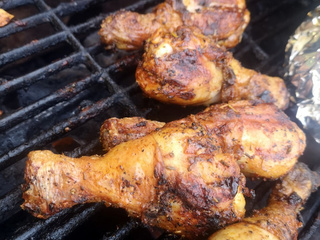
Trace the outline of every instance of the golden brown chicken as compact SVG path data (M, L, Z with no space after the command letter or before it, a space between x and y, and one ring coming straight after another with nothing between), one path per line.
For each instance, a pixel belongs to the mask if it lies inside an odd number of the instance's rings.
M150 37L150 35L163 25L168 29L173 30L177 27L183 24L180 15L174 11L171 5L167 3L163 3L155 7L152 13L142 14L135 12L121 10L109 16L102 22L101 27L99 34L101 38L101 41L105 44L107 48L112 48L115 46L120 49L131 50L142 49L145 40Z
M209 107L203 112L195 115L197 122L201 119L202 124L203 124L218 136L219 140L215 140L217 147L216 152L230 153L234 155L241 167L241 171L247 176L261 177L266 178L277 178L288 172L305 149L305 137L303 132L282 112L274 106L269 104L262 104L258 106L253 106L254 104L247 101L228 103ZM107 119L100 129L100 139L102 144L107 150L109 146L114 146L120 143L142 137L160 128L163 123L149 120L139 117L119 119L115 118ZM222 133L215 131L218 129L223 129ZM231 110L236 115L230 115ZM166 127L173 123L168 123ZM211 133L209 137L213 137Z
M111 118L106 120L101 127L100 132L100 141L105 151L108 151L115 146L122 142L126 142L135 139L140 138L164 126L166 123L155 121L147 120L141 117L130 117L121 119L115 118Z
M302 153L305 146L304 134L286 115L271 104L255 104L245 101L212 106L204 111L177 121L173 121L143 137L119 144L102 156L83 157L76 159L46 151L34 151L29 154L25 172L24 201L22 207L38 217L45 218L64 209L80 203L103 201L107 204L126 209L131 216L138 217L147 224L160 227L179 234L192 237L206 235L209 231L241 219L244 214L245 201L243 195L245 179L240 170L248 175L277 178L288 172Z
M197 29L186 27L180 27L174 32L170 32L163 28L157 30L147 41L142 61L139 64L136 71L136 78L137 82L146 95L163 102L184 105L207 105L218 102L227 102L231 100L252 99L261 99L266 102L272 102L283 110L287 107L289 100L288 93L284 82L281 78L264 75L252 70L244 68L237 60L232 57L232 54L217 45L209 38L200 33Z
M206 236L208 231L239 220L245 215L245 200L243 195L245 180L232 156L226 158L225 154L195 156L194 154L181 155L181 147L176 149L174 153L164 154L161 147L153 136L149 136L118 145L103 156L82 157L77 159L55 154L50 151L34 151L29 153L25 174L25 181L23 197L25 201L21 207L37 217L46 218L64 209L69 208L77 204L92 202L104 202L108 206L120 207L126 209L130 216L139 218L146 224L159 227L178 234L189 237ZM189 158L206 158L190 164ZM177 159L172 154L178 154Z
M142 48L145 40L161 26L173 31L177 27L183 25L196 27L200 29L202 33L213 39L219 44L228 47L233 47L241 41L242 34L249 22L250 18L249 12L246 8L245 0L168 0L156 6L151 13L141 14L134 12L123 10L109 16L103 21L99 32L102 42L106 44L108 49L115 46L120 49L130 50Z
M245 201L243 195L245 180L240 171L250 176L257 176L269 178L278 178L290 170L304 150L305 138L303 133L286 115L271 104L257 104L246 101L239 102L211 106L202 112L177 121L173 121L143 137L117 145L103 156L83 157L76 159L46 151L34 151L29 154L25 172L24 201L22 207L38 217L45 218L64 209L80 203L102 201L106 204L124 208L132 216L141 218L145 223L188 236L199 236L207 233L209 229L214 229L243 218Z
M249 217L238 223L226 227L220 230L211 236L208 240L296 240L298 235L298 230L301 224L297 219L297 215L301 208L302 204L306 201L310 194L320 186L320 177L318 173L311 171L304 163L297 163L291 172L279 183L275 187L270 197L268 206L255 212L253 216Z
M29 154L25 174L25 191L23 195L25 201L21 208L28 210L36 217L45 218L64 209L80 203L103 201L107 204L126 209L131 216L141 218L143 222L153 226L157 226L182 235L191 236L199 236L206 235L210 229L214 229L241 219L244 215L245 201L243 195L245 180L238 165L231 154L215 152L216 147L208 142L208 146L201 146L205 130L192 117L180 122L174 122L170 125L141 138L120 144L113 148L104 156L81 157L77 159L55 154L49 151L34 151Z

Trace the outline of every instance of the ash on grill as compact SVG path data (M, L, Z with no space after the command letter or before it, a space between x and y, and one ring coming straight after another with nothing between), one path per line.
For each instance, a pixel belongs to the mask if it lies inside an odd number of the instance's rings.
M107 208L102 204L81 205L62 212L46 220L36 219L19 208L22 201L20 188L23 178L26 156L29 151L39 149L47 149L70 156L76 156L100 153L101 147L98 141L99 128L104 120L110 117L141 116L147 118L162 121L174 120L199 111L200 107L185 108L167 105L145 98L135 82L134 75L137 59L141 56L140 52L124 52L104 49L97 34L102 20L109 14L121 8L142 12L146 12L161 1L156 0L126 1L84 0L80 1L24 0L5 0L0 2L0 7L15 16L10 23L0 29L0 122L0 192L0 239L109 239L175 239L179 237L143 226L133 219L129 219L124 210ZM247 5L251 15L251 21L240 44L233 51L235 57L245 66L273 76L283 76L284 50L288 39L310 10L319 4L320 0L296 0L292 1L280 0L248 0ZM300 231L299 239L316 239L319 232L320 191L312 195L301 214L304 226ZM256 190L256 198L247 200L248 214L254 208L259 208L265 204L267 194L274 183L251 181L248 186ZM320 170L319 158L320 154L319 144L308 136L306 152L301 160L314 170ZM288 111L293 120L295 115Z

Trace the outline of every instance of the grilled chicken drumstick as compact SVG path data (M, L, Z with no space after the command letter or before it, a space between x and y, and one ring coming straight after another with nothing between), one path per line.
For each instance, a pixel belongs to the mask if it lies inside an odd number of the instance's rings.
M320 176L316 172L312 172L304 163L297 163L293 169L281 182L276 185L270 197L268 206L260 210L256 211L252 217L249 217L238 223L226 227L212 235L208 240L296 240L298 235L298 228L301 227L301 223L297 219L297 215L301 208L302 204L306 201L310 194L320 186Z
M281 78L264 75L252 70L244 68L237 60L233 58L231 53L215 44L211 39L203 35L196 29L182 26L178 28L175 32L171 32L163 28L159 29L147 40L143 57L136 70L136 78L137 82L146 95L163 102L184 105L207 105L218 102L227 102L231 100L252 99L261 99L266 102L272 102L283 110L287 107L289 100L288 93L284 82Z
M222 104L209 107L202 113L197 114L197 121L201 117L205 121L207 117L206 126L214 130L219 138L219 150L237 155L235 159L237 160L241 167L241 171L247 176L252 176L268 178L277 178L285 174L294 164L305 148L305 137L303 133L294 123L289 120L287 116L275 107L269 104L263 104L260 106L252 106L250 102L246 101L239 101L241 102L230 104ZM116 118L111 118L106 120L101 127L100 132L100 140L106 151L122 142L140 138L161 128L165 123L148 120L138 117L120 119ZM236 115L228 115L231 107ZM247 114L253 114L252 118L248 118ZM224 129L220 134L216 129ZM246 113L247 109L251 109Z
M305 147L305 138L303 133L286 115L271 104L254 104L247 101L211 106L204 111L177 121L173 121L143 137L119 144L102 156L81 157L77 159L55 154L49 151L34 151L29 153L25 172L24 201L22 208L27 210L37 217L46 218L64 209L80 203L103 201L107 204L126 209L131 216L138 217L144 222L183 235L192 237L205 235L209 231L241 219L244 215L245 201L243 195L245 180L240 169L248 175L277 178L290 170Z
M131 216L141 218L144 223L163 228L176 233L188 236L200 236L208 231L243 218L245 202L243 195L245 180L236 161L231 153L223 153L219 137L209 136L214 129L208 132L205 118L210 117L210 112L197 116L191 116L182 120L169 123L161 129L143 137L117 145L103 156L82 157L77 159L55 154L49 151L34 151L29 154L25 174L25 191L23 195L25 201L22 207L37 217L46 218L55 213L79 203L103 201L107 204L126 209Z
M162 27L172 30L181 25L197 27L204 34L215 40L219 44L229 48L237 45L240 41L244 30L248 24L250 19L249 11L246 8L245 0L207 0L203 1L197 0L168 0L156 6L151 13L144 14L128 11L119 11L114 14L109 16L103 21L99 32L102 42L106 44L108 49L114 46L120 49L130 50L142 48L145 40L154 32L159 28Z

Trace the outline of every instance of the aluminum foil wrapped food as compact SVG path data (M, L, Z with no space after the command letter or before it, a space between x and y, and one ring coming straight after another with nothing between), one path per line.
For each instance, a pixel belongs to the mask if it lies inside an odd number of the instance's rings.
M320 5L315 9L307 14L309 15L296 30L289 40L286 48L287 60L287 67L286 78L291 82L294 87L294 92L291 99L297 103L297 109L296 116L302 124L306 131L311 134L318 143L320 143L320 60Z

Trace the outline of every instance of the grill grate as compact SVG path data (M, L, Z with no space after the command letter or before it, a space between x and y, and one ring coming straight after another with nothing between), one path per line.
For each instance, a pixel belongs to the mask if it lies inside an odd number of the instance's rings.
M24 165L28 151L39 149L48 149L74 157L82 155L100 153L101 149L98 140L98 132L103 120L109 117L121 117L138 115L152 119L163 121L169 121L199 111L199 107L189 107L169 106L144 97L134 80L134 70L141 52L126 53L121 51L105 50L100 43L97 33L101 22L107 15L121 8L143 12L162 1L158 0L127 1L85 0L78 1L28 0L5 0L0 3L0 7L15 15L15 21L0 29L0 110L4 113L0 117L0 180L0 239L163 239L175 239L179 237L158 230L145 227L135 220L129 219L123 210L104 207L102 203L82 205L64 211L46 220L40 220L21 210L19 206L22 202L20 185L23 181ZM243 40L233 51L235 56L247 67L255 69L267 74L281 76L283 72L284 50L288 38L303 19L307 12L319 4L320 0L246 0L252 19L244 35ZM319 232L320 192L318 191L308 201L302 215L305 227L300 232L300 239L316 239L315 235ZM319 170L319 145L308 138L308 147L305 155L301 160L307 162L311 168ZM253 183L258 196L262 196L272 185L267 182ZM248 200L248 209L264 204L265 198L258 198L253 201Z

